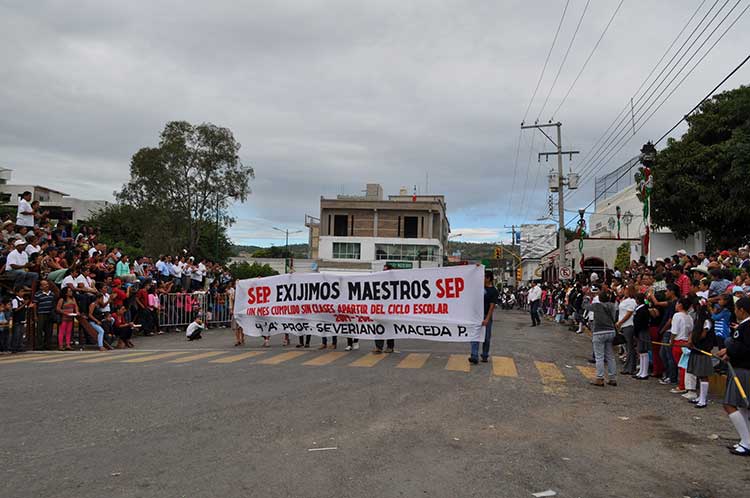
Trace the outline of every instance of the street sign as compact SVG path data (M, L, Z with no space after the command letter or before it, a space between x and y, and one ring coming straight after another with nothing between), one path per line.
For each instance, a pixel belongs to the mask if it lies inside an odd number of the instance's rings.
M562 280L567 280L571 279L573 275L573 270L569 267L561 267L559 270L559 279Z
M396 261L396 262L389 261L385 263L392 269L412 269L413 267L413 263L411 262Z

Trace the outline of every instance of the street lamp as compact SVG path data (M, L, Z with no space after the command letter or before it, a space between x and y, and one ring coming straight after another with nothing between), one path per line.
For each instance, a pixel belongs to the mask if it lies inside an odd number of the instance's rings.
M634 217L631 211L629 210L623 214L622 220L626 227L626 237L629 238L629 226L632 222Z
M281 229L276 227L272 227L273 229L283 233L285 233L286 238L285 247L285 272L288 272L288 268L289 246L289 237L290 233L292 234L301 233L302 230L291 231L291 232L287 229Z

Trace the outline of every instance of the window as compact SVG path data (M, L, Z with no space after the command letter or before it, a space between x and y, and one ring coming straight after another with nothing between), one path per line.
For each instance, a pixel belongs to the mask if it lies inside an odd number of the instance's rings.
M333 242L333 259L360 259L360 243L345 243Z
M404 238L418 238L418 217L406 216L404 219Z
M438 247L434 246L399 244L376 244L376 259L381 260L406 261L418 261L420 258L420 252L422 261L437 261L439 253Z
M334 215L334 231L333 236L349 236L348 227L348 219L347 215Z

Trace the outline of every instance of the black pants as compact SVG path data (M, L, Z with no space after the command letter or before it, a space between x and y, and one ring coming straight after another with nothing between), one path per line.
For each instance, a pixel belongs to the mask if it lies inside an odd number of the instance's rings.
M118 338L124 341L129 341L132 337L133 330L129 325L124 327L116 327L115 332Z
M348 337L347 338L347 345L349 346L353 346L354 343L358 343L359 341L359 339L355 339Z
M187 339L191 341L193 340L197 340L201 339L201 337L202 329L199 328L189 336L187 336Z
M311 338L311 335L300 335L298 339L300 347L301 346L305 346L309 347Z
M10 350L13 352L20 352L24 351L24 330L26 326L25 322L14 323L12 328L12 332L10 344Z
M395 345L395 340L393 339L389 339L385 341L386 344L388 349L394 349ZM375 345L377 349L382 350L384 345L384 340L375 340Z
M48 350L52 348L52 336L54 320L52 314L37 314L37 337L36 350L46 349Z
M7 325L4 327L0 328L0 352L5 352L10 351L10 332Z
M331 342L333 345L337 345L337 336L332 336L331 338ZM328 337L322 337L322 343L323 345L327 345L327 343Z
M536 300L531 302L530 309L530 313L532 321L532 325L539 325L541 322L539 315L540 300Z

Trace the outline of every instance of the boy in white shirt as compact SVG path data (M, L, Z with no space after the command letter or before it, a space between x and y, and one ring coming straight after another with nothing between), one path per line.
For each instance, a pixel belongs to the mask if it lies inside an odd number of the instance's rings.
M193 322L188 325L186 332L186 337L188 341L199 340L201 339L201 334L204 328L202 317L198 316Z

